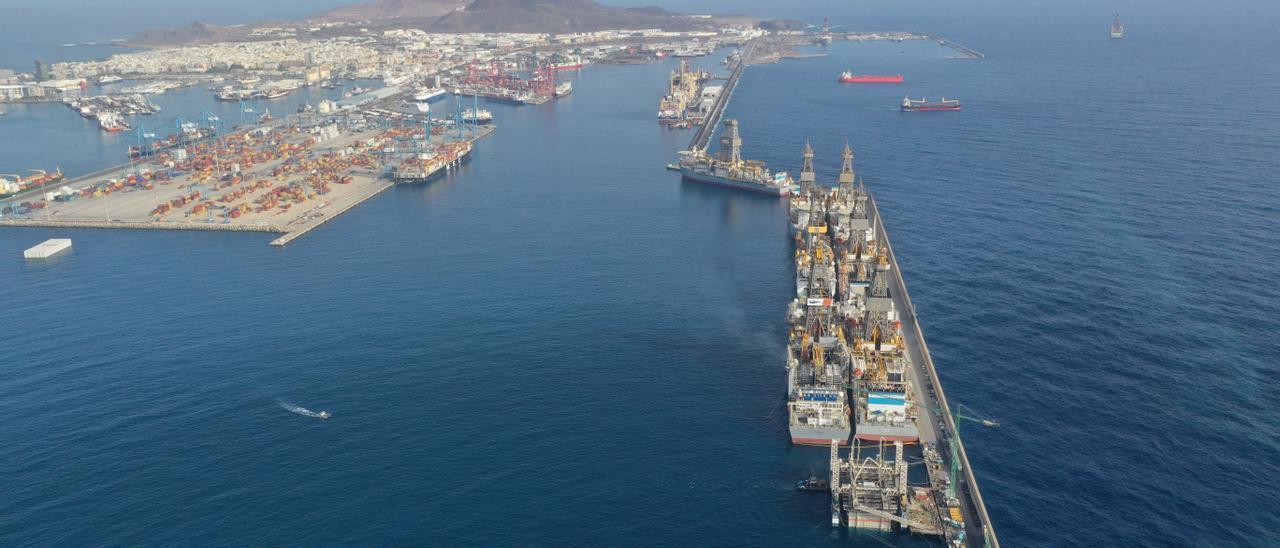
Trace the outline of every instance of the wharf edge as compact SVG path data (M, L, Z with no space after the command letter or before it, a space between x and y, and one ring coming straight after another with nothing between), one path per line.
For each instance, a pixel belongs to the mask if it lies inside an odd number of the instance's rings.
M891 267L890 271L904 311L909 328L903 331L917 344L907 344L908 349L913 351L913 368L916 373L923 372L938 398L938 404L943 412L940 418L944 423L950 436L956 436L958 430L934 363L927 346L897 260L887 233L874 196L870 196L868 201L870 212L876 221L875 225L880 233L876 236L883 242ZM957 437L956 441L962 470L961 483L955 490L967 516L966 525L981 524L980 529L965 536L970 540L984 539L986 547L999 548L1000 544L992 524L961 438ZM925 407L930 420L934 420L934 412Z

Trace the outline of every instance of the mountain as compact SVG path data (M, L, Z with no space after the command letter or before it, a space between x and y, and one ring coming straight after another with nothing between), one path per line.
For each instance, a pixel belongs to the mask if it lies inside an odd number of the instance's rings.
M373 1L331 9L307 18L306 22L360 23L354 26L372 28L418 28L434 32L518 32L541 33L580 32L614 29L640 29L657 28L670 31L713 30L730 25L751 25L757 20L741 16L694 17L671 12L658 7L622 8L602 5L593 0L471 0L385 0ZM149 30L134 37L126 45L148 47L231 41L272 39L252 36L253 29L274 26L295 26L304 22L261 21L253 24L222 27L197 22L181 28ZM299 39L333 36L351 32L352 24L298 33Z
M389 19L434 19L467 5L467 0L375 0L370 2L339 7L319 13L309 18L313 20L336 21L353 21L364 20L379 21Z
M130 45L146 46L180 44L215 41L228 33L225 28L199 22L194 22L187 26L170 29L157 29L144 31L129 41Z
M661 28L665 30L691 30L716 28L717 24L712 20L691 18L655 7L627 8L604 6L592 0L475 0L464 8L447 13L432 24L428 30L443 32L575 32L613 29Z

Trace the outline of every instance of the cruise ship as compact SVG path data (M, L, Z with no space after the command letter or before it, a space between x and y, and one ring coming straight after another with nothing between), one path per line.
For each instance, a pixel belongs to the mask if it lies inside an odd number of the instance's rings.
M447 97L449 92L441 88L425 88L414 91L413 100L416 103L430 103L438 101Z
M683 180L778 196L787 196L790 191L790 180L784 171L773 175L761 161L741 159L741 141L736 120L729 119L724 121L725 129L720 141L720 150L717 156L711 156L700 150L682 151L677 165Z

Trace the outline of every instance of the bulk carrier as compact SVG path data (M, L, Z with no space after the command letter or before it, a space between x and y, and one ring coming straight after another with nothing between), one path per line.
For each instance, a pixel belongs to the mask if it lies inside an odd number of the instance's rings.
M905 112L918 111L960 111L962 107L959 100L942 98L940 101L930 102L923 98L919 100L915 100L908 97L904 97L901 103L901 110Z

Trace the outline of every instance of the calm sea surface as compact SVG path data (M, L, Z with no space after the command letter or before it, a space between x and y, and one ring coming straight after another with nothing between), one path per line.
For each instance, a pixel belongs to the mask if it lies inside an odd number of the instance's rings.
M322 545L326 544L635 545L848 545L827 526L826 497L793 492L792 481L826 465L826 450L790 447L783 423L784 312L793 284L784 201L686 184L664 168L691 133L662 130L653 120L671 62L645 66L593 66L579 73L570 99L539 107L490 106L501 125L463 170L429 185L394 188L281 250L260 234L19 229L0 230L0 325L6 334L0 376L0 545ZM1280 84L1274 11L1228 13L1223 20L1134 14L1123 42L1105 38L1110 16L1039 17L1025 10L941 31L989 55L985 62L947 60L951 51L926 43L839 43L825 57L749 67L728 111L742 123L745 155L794 172L806 137L813 140L820 177L834 178L846 139L857 151L857 168L878 199L949 396L1003 426L962 430L992 516L1007 545L1280 545L1272 485L1280 470L1275 364L1280 317L1277 152L1280 104L1265 99ZM72 174L116 163L127 143L93 129L63 106L16 106L0 122L0 172L59 166ZM203 88L163 95L161 120L215 106ZM50 237L74 237L74 251L52 262L25 263L20 251ZM961 113L900 113L903 95L962 98ZM901 86L840 86L833 80L842 69L905 74ZM328 422L289 413L281 401L334 413Z

